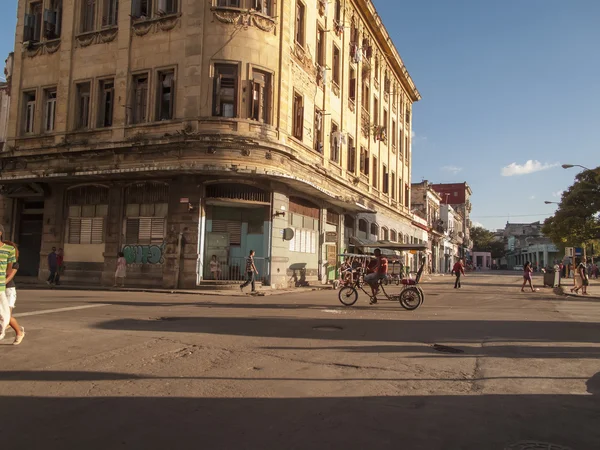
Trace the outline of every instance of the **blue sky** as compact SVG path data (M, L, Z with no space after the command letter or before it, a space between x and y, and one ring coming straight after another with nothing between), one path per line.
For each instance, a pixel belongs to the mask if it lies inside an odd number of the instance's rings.
M593 167L600 164L600 0L421 0L415 1L373 0L423 98L413 109L413 183L425 179L435 182L467 181L473 189L473 219L491 229L503 227L509 216L511 222L529 222L543 219L554 212L554 205L545 205L543 200L558 201L558 194L571 184L576 171L548 165L570 163ZM520 169L546 169L522 175L501 176L502 168L514 164L524 166L528 160L540 161ZM506 172L518 172L519 168L511 167Z
M468 181L473 190L473 219L491 229L503 227L510 216L511 223L542 220L553 212L555 206L543 204L544 200L557 201L561 192L571 184L576 170L564 170L554 164L571 163L592 167L600 164L600 0L417 0L373 0L424 99L414 107L413 181L452 182ZM16 0L1 0L0 21L0 56L13 50L16 9ZM507 172L541 170L521 175L502 176L502 168L512 165ZM527 160L540 162L526 165Z

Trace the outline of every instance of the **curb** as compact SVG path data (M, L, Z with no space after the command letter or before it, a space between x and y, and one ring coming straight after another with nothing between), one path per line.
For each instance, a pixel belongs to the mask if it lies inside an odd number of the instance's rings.
M575 294L570 292L570 288L563 286L558 287L560 288L554 288L556 294L559 295L571 298L587 299L591 299L600 301L600 296L596 295L583 295Z
M166 294L193 295L208 296L217 296L242 297L253 296L249 293L244 293L240 292L236 289L226 290L189 290L142 288L116 288L97 286L85 286L65 285L50 287L40 284L31 284L21 283L19 286L21 290L65 291L79 291L112 292L143 293ZM300 288L291 288L288 290L260 290L256 296L264 296L283 295L289 293L300 293L333 289L330 284L322 286L311 286Z

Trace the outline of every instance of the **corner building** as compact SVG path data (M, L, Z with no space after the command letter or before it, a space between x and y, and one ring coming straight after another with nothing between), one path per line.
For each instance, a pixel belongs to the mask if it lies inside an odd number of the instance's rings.
M203 1L163 0L19 0L8 136L2 158L2 221L21 248L21 273L46 278L46 258L52 247L64 247L67 282L112 283L118 251L126 253L129 285L189 288L197 285L242 280L245 255L254 248L261 282L279 288L331 280L338 252L350 246L352 237L362 234L373 239L407 240L411 230L410 181L412 103L421 98L371 1L267 0L225 0ZM219 269L211 271L210 259L215 255Z

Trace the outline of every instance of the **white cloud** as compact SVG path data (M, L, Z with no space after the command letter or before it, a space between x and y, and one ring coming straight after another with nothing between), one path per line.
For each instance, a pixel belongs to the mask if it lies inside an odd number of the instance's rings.
M532 195L528 198L531 200L535 200L536 198L536 196L534 195Z
M414 131L411 131L411 138L414 139L415 139L416 135Z
M558 163L542 163L536 160L528 160L525 164L521 165L514 162L502 168L501 173L502 176L506 176L523 175L550 169L558 166Z
M556 198L561 198L563 193L563 191L557 191L552 193L552 196Z
M462 171L463 170L461 167L453 166L449 165L451 166L444 166L440 169L443 171L445 171L451 173L455 175Z

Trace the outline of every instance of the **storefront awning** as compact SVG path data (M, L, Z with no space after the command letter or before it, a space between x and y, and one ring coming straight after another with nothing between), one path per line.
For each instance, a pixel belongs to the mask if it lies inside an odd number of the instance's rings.
M360 248L378 248L391 250L398 251L409 251L413 250L418 251L427 251L428 248L426 244L411 244L397 243L383 240L375 241L357 238L358 237L350 237L350 244Z

